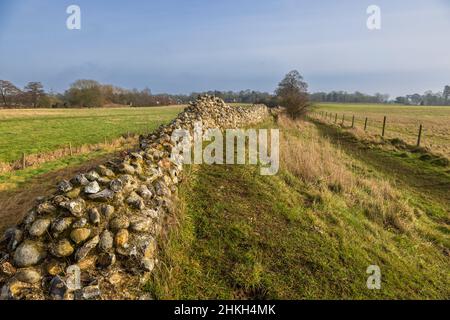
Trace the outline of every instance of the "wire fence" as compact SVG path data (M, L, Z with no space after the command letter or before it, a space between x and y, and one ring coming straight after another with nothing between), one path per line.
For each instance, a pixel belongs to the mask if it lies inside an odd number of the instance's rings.
M369 118L365 116L356 118L354 114L350 115L344 113L341 115L337 113L325 111L320 111L312 113L317 118L344 127L348 124L350 128L355 128L359 125L365 132L370 128L379 130L379 134L384 138L389 126L392 125L388 122L388 118L385 114L382 121ZM423 137L422 137L424 126L420 123L417 127L417 133L415 137L416 145L418 147L421 145ZM378 124L375 127L374 124Z

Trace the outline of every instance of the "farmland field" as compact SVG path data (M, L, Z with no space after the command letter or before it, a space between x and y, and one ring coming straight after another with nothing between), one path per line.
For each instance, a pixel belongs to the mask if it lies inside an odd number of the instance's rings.
M345 125L350 127L353 114L355 117L355 127L363 129L366 116L368 118L367 131L374 134L381 134L381 130L383 122L383 116L387 117L385 137L390 139L395 138L399 138L409 144L415 145L417 141L417 137L420 123L423 125L423 130L421 142L421 146L427 147L434 152L438 152L450 158L450 107L441 106L408 106L373 104L340 104L326 103L318 105L317 111L328 112L329 117L327 121L334 122L337 113L337 121L340 125L344 114Z
M59 148L66 147L70 142L74 147L84 144L93 144L116 138L128 132L135 133L144 133L153 130L161 124L168 122L172 119L182 110L183 106L166 106L164 107L138 108L82 109L10 109L0 110L0 162L7 163L19 160L23 152L28 155L51 152Z
M149 108L73 109L4 109L0 111L0 191L16 189L37 176L79 165L85 161L92 160L120 150L131 148L138 141L136 136L125 139L119 137L128 133L135 134L151 132L161 124L169 122L182 110L184 106L162 106ZM22 153L26 154L27 169L22 169L21 158ZM72 156L69 152L69 142L74 151Z

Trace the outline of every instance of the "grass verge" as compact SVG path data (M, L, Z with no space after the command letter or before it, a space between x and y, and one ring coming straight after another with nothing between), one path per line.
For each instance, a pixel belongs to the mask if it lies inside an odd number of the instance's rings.
M448 235L450 229L445 221L433 219L418 207L420 203L446 211L442 204L400 188L382 173L344 152L320 134L313 124L304 123L297 127L287 124L282 124L283 136L289 136L289 144L281 148L282 164L280 172L275 176L261 176L257 167L244 165L191 166L180 190L180 210L177 216L172 217L170 230L162 246L161 261L146 289L159 299L379 299L449 298L449 271L450 267ZM367 290L367 267L374 264L380 266L382 277L382 290ZM316 143L317 149L302 149L307 154L295 162L287 162L286 152ZM397 217L391 208L403 208L405 216ZM328 159L333 155L338 165ZM311 174L313 167L319 168Z

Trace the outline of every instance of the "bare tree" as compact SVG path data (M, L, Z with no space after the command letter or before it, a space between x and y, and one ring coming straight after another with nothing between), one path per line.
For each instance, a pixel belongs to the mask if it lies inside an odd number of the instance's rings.
M279 84L277 90L275 92L279 100L281 106L285 107L289 116L294 119L302 116L306 114L312 105L309 101L307 90L307 83L303 79L303 78L297 70L292 70L294 71L289 72Z
M12 98L20 94L20 89L19 89L13 84L9 81L5 80L0 80L0 93L2 101L5 107L9 104L7 103L12 103Z
M65 95L71 106L88 107L102 107L104 103L104 96L101 85L96 80L90 80L82 79L74 82L70 87L65 93Z
M24 88L27 97L31 103L34 108L37 107L40 98L45 95L45 93L43 89L43 85L39 82L29 82Z

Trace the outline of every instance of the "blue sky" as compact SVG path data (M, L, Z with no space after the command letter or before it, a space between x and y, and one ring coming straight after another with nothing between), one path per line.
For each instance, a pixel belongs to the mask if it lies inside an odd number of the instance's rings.
M273 91L284 74L293 69L299 70L310 85L310 91L339 90L388 93L392 96L428 90L442 90L445 84L450 84L450 0L444 0L340 0L309 1L293 0L201 0L129 1L83 0L0 0L0 79L8 79L21 86L30 81L41 81L47 89L61 91L78 78L88 78L129 88L150 87L154 92L186 93L211 89L228 90L251 89ZM381 8L382 30L371 31L366 28L366 8L373 3ZM82 30L68 30L66 26L66 9L71 3L81 7Z

